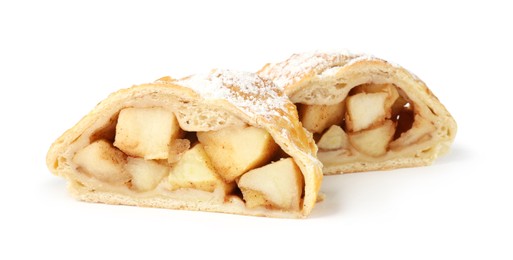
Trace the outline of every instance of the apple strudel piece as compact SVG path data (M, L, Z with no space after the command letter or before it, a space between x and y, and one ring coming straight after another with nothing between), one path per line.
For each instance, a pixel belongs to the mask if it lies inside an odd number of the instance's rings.
M279 89L269 80L264 80L255 74L223 70L214 70L209 74L192 76L177 80L165 77L153 83L136 86L113 93L73 127L56 140L47 154L47 164L52 173L67 178L70 192L78 199L91 202L206 211L273 217L300 218L308 215L316 202L322 177L322 165L316 158L317 149L311 134L301 127L295 107Z
M448 151L456 134L457 126L452 116L422 81L404 68L373 56L336 53L305 53L292 55L289 59L279 63L266 65L259 71L259 75L272 79L277 86L283 88L293 103L297 105L301 122L306 129L313 133L319 149L318 158L324 165L324 174L345 173L419 166L431 164L438 156Z

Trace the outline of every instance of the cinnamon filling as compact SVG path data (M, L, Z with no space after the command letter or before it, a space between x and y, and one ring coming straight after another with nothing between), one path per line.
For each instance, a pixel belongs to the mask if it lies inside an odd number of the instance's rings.
M76 152L73 161L81 173L108 185L124 186L133 192L140 193L163 190L167 192L200 191L210 193L223 193L226 201L236 197L243 201L248 208L260 207L287 210L297 210L301 208L304 186L303 175L293 159L282 151L268 132L262 129L250 126L231 126L216 131L200 132L187 132L182 130L173 112L157 106L147 108L124 108L119 114L112 117L109 124L96 132L91 136L89 145Z
M298 104L300 120L305 128L313 133L320 151L345 150L348 155L357 154L371 158L379 158L391 150L399 150L409 145L426 140L425 136L434 130L434 126L428 121L420 116L417 112L414 104L402 90L393 84L377 84L370 83L357 86L350 90L347 97L340 103L329 105L312 105Z

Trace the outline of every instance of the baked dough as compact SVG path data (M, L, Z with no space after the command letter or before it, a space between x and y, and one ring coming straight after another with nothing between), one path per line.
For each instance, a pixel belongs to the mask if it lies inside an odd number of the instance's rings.
M311 134L301 127L295 107L271 81L262 79L255 74L223 70L213 70L209 74L192 76L177 80L166 77L149 84L135 86L115 92L99 104L86 116L54 142L47 155L47 165L51 172L68 180L70 192L78 199L90 202L218 212L271 217L300 218L308 215L316 202L322 178L322 165L316 158L317 149Z
M318 52L295 54L285 61L274 64L268 64L259 71L259 75L272 79L277 86L283 88L293 103L297 104L302 125L313 133L319 149L318 157L324 165L324 174L332 174L391 169L405 167L421 166L431 164L438 156L447 152L456 135L457 127L453 117L419 78L402 67L372 56L358 54Z

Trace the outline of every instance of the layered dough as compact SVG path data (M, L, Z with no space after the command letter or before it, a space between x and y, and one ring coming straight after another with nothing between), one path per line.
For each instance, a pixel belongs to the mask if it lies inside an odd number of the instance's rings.
M421 80L403 68L372 56L338 53L306 53L294 55L287 60L276 64L268 64L258 74L272 79L279 87L283 88L289 97L298 107L300 119L304 127L313 134L319 149L318 157L324 165L324 174L330 174L420 166L432 163L437 157L448 150L455 136L457 128L454 120L451 115Z
M309 214L315 204L322 177L321 164L316 158L317 149L311 135L301 127L295 107L271 81L261 79L256 74L214 70L210 74L194 76L178 80L163 78L154 83L137 86L114 93L53 144L47 156L47 164L51 171L68 179L70 191L81 200L105 203L221 212L274 217L303 217Z

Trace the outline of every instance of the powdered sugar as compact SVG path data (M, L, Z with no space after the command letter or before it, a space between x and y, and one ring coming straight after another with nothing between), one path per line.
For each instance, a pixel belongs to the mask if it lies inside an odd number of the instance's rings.
M270 80L265 80L253 73L228 70L213 70L210 74L202 75L195 75L176 82L176 84L191 88L201 95L204 99L224 99L238 107L250 116L261 115L278 114L277 109L285 110L285 105L288 101L283 92L278 89Z
M353 64L361 61L372 60L380 60L380 59L372 55L364 54L362 54L349 60L344 66L349 66Z
M332 68L346 66L362 60L367 60L378 59L372 56L363 54L353 54L346 51L327 53L321 52L313 52L297 54L292 55L290 58L282 62L268 66L261 71L260 74L273 79L274 83L281 88L294 84L310 73L320 74L326 72L325 76L333 75L339 70L337 69L329 70Z
M323 71L319 76L322 77L332 77L336 75L339 71L341 67L339 66L334 66L336 67L329 68Z

